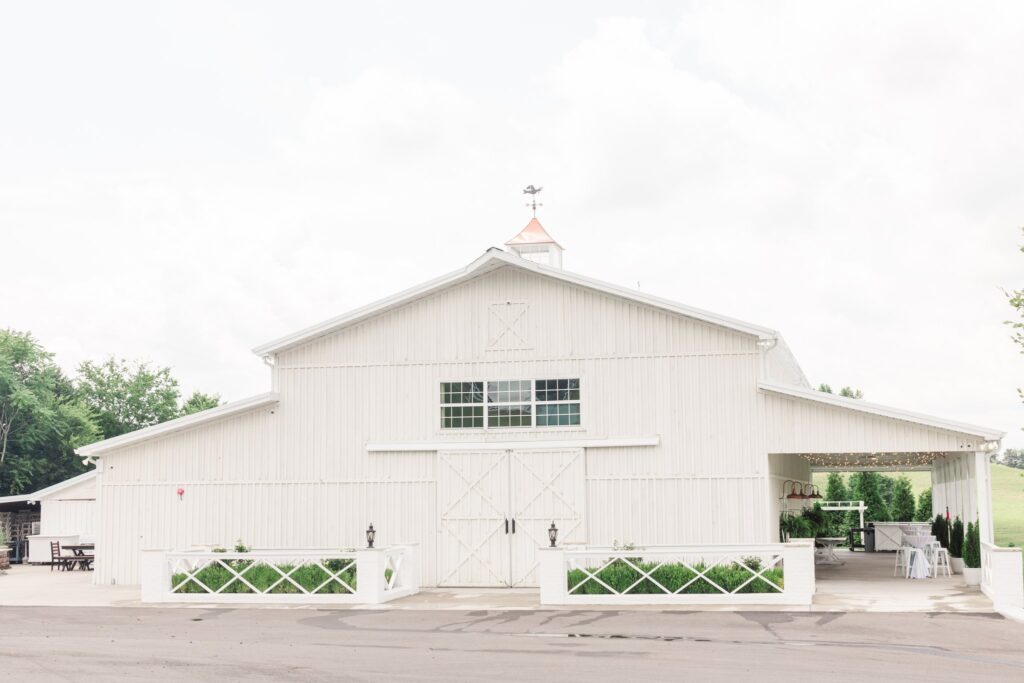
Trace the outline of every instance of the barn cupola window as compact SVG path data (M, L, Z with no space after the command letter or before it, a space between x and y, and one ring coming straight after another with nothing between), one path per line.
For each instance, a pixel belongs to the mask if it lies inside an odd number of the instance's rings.
M556 379L443 382L440 386L441 403L440 414L442 429L488 429L577 426L581 424L580 393L580 381L577 377Z
M524 259L545 265L562 268L562 248L545 230L535 216L521 232L505 244L511 252Z

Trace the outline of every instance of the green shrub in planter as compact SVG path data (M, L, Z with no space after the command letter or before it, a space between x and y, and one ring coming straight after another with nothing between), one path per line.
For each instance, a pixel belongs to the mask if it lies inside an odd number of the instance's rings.
M171 586L174 593L208 593L197 581L206 586L210 592L218 591L222 594L248 594L254 592L250 585L256 588L258 592L272 594L298 594L302 592L295 584L314 594L348 594L352 592L338 581L333 579L321 587L330 575L317 565L307 565L296 568L286 564L273 566L252 561L230 560L231 567L242 576L243 580L237 577L219 563L210 564L195 574L195 580L190 579L175 590L175 587L187 578L185 572L172 575ZM357 588L355 564L337 576L354 590ZM349 560L328 560L322 564L335 574L348 564ZM282 578L281 572L290 575L291 581Z
M587 574L593 574L612 589L621 594L663 594L662 587L670 593L689 594L715 594L720 592L719 587L727 592L750 593L778 593L783 586L783 568L775 567L764 571L762 575L751 580L752 572L758 572L762 566L759 558L745 558L743 565L736 563L712 566L709 570L705 563L697 563L691 568L680 563L666 563L655 569L656 562L635 562L637 569L621 560L616 560L598 572L596 567L585 569L572 569L567 572L567 588L574 595L607 595L613 592ZM637 568L651 577L640 580L641 574Z
M976 569L981 567L981 557L980 536L979 527L977 522L968 523L963 545L963 555L964 567L969 568Z
M962 558L965 530L961 519L957 516L952 525L950 533L948 550L951 557Z
M941 514L937 514L932 523L931 532L937 539L943 548L948 548L949 542L949 525L945 518Z

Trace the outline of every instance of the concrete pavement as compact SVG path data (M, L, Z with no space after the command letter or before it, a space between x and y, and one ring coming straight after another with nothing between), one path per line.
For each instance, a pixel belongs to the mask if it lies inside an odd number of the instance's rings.
M457 611L410 610L103 608L4 607L4 636L0 641L0 668L9 679L41 681L166 680L511 680L624 681L637 680L736 681L792 681L804 675L834 682L883 678L907 681L1024 681L1024 626L990 613L830 613L547 610Z

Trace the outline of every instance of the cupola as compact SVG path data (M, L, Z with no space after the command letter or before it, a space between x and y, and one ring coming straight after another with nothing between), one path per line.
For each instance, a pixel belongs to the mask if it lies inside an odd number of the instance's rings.
M512 252L524 259L545 265L562 268L562 248L546 231L535 216L521 232L505 244Z

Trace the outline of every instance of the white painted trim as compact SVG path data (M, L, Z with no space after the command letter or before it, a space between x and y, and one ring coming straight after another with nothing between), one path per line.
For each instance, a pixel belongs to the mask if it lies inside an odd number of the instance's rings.
M492 248L466 267L426 282L347 313L255 347L252 352L260 356L270 355L357 323L376 315L507 265L530 271L575 285L631 300L684 316L765 339L774 339L779 335L775 330L722 316L638 291L565 271L557 267L539 264L505 252L496 248Z
M477 442L443 441L392 443L368 443L365 448L369 452L417 452L442 450L447 451L514 450L530 450L568 448L601 448L658 446L660 442L660 436L643 437L594 439L532 440Z
M226 404L149 427L77 448L75 452L80 456L93 457L101 453L149 439L184 430L205 423L247 411L276 404L279 400L279 393L270 392Z
M1005 436L1005 432L989 428L962 423L882 405L866 402L860 399L847 398L810 389L759 382L758 388L764 391L875 415L914 423L967 435L980 437L980 441L999 441ZM978 449L983 444L979 443L974 445Z

